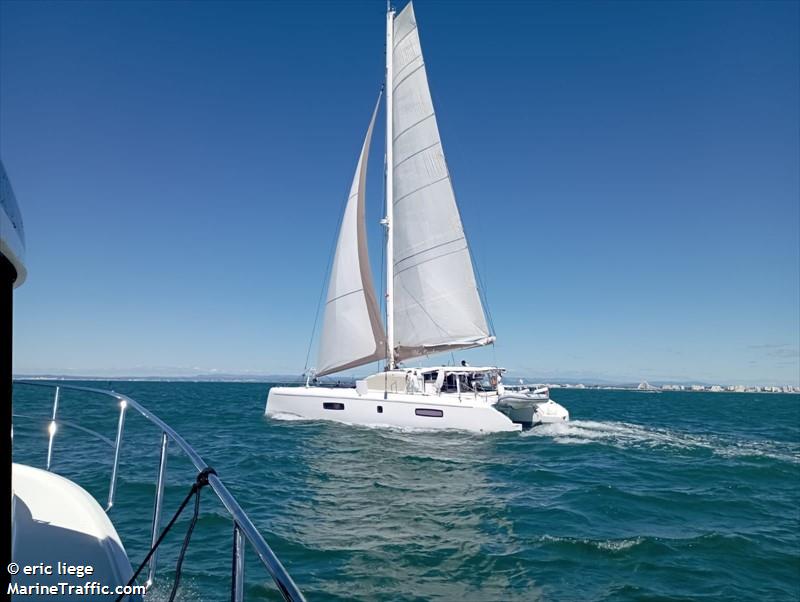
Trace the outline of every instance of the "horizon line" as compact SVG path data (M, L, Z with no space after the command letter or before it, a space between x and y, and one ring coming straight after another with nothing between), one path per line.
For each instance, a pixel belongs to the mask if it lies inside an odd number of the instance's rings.
M110 374L55 372L12 373L13 380L80 380L101 381L105 380L124 381L153 381L189 380L211 382L304 382L304 374L290 373L268 372L261 373L207 372L188 374ZM775 386L799 387L800 382L776 384L772 382L747 383L737 382L712 381L703 379L655 379L641 378L557 377L534 376L518 373L507 373L505 378L523 379L527 381L545 384L582 384L600 386L618 386L637 385L642 383L663 385L744 386L754 387ZM328 380L358 380L362 375L343 374L338 378L324 377Z

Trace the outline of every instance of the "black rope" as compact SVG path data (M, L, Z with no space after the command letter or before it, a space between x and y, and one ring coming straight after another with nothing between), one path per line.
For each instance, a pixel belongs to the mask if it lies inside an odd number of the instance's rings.
M231 571L231 602L236 602L235 595L236 597L236 586L237 564L237 539L238 523L234 522L233 539L233 543L231 547L232 552Z
M180 516L193 496L195 499L194 512L184 539L176 567L176 573L175 578L168 602L173 602L179 585L184 557L199 514L200 494L201 489L209 483L208 478L211 474L217 474L213 468L207 467L199 473L189 492L180 505L178 509L142 562L127 583L126 588L133 585L135 581L165 537ZM130 595L122 593L118 596L115 602L121 602L125 596Z

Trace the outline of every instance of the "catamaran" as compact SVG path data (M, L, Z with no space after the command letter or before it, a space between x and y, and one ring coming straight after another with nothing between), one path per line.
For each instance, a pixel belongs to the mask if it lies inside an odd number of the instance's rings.
M381 222L386 230L386 329L374 289L367 247L365 216L365 186L370 145L381 97L373 111L359 157L340 228L329 280L320 338L317 370L304 386L270 388L265 411L267 415L289 415L306 419L324 419L357 424L443 429L457 429L481 432L514 431L543 420L536 408L549 401L547 421L568 421L568 411L549 399L516 400L512 407L501 403L503 369L495 367L447 366L416 368L401 367L401 361L488 345L496 340L487 322L445 158L429 87L413 5L410 1L398 14L389 6L386 21L386 77L384 93L386 108L386 216ZM316 378L355 368L385 359L385 370L355 382L355 388L333 388L316 385Z

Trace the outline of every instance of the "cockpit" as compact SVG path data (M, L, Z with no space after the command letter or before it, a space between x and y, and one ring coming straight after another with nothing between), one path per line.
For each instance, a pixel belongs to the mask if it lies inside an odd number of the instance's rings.
M489 393L497 391L497 387L502 369L496 368L474 368L465 366L463 367L433 368L422 371L424 392L432 394L445 393Z

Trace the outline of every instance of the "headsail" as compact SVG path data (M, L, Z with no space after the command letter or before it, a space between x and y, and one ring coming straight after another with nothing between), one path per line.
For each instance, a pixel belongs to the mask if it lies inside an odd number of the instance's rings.
M318 355L318 375L320 376L363 365L385 357L385 337L379 309L374 289L368 255L365 221L365 188L369 149L378 108L376 104L359 158L339 233L336 250L329 281Z
M394 324L396 359L400 360L433 353L487 344L493 341L479 296L470 256L444 155L428 84L413 7L410 2L394 19L393 45L393 143Z

